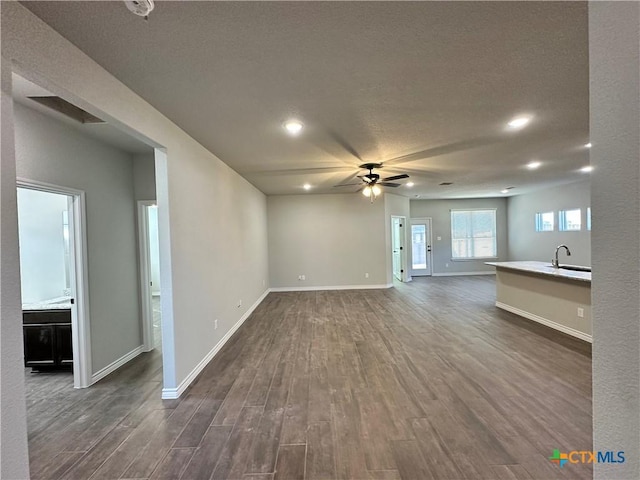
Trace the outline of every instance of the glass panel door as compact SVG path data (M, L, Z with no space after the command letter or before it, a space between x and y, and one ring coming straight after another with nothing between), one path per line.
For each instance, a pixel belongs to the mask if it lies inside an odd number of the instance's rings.
M412 275L419 276L432 275L431 260L431 219L412 219L411 232L412 268Z

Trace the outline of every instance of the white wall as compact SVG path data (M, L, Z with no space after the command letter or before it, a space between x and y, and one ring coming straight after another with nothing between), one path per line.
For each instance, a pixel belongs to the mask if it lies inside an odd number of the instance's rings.
M361 195L347 194L313 195L298 195L269 196L267 200L268 207L269 263L271 288L294 288L369 285L387 285L387 271L385 216L385 202L381 198L372 203ZM305 275L306 280L298 281L298 275ZM369 273L369 278L365 278L365 273Z
M29 465L27 441L26 406L24 380L24 357L22 337L22 318L20 296L20 273L18 241L17 205L13 117L13 104L11 96L11 64L2 54L0 71L1 75L0 116L1 120L0 190L0 361L0 479L29 479ZM0 2L0 9L4 9L3 2Z
M193 372L231 328L243 317L265 291L268 275L266 201L265 196L174 124L73 45L18 3L2 2L2 52L12 63L19 74L154 146L166 148L166 160L156 160L156 182L159 213L162 276L163 370L165 391L174 394L183 391ZM219 328L214 331L213 322L219 318ZM236 307L238 300L242 300L242 307Z
M150 149L150 154L137 154L133 156L133 166L134 188L135 200L155 200L156 198L155 160L154 152Z
M17 173L19 177L85 191L87 216L87 246L92 362L92 372L95 373L133 350L142 344L139 310L139 293L132 155L86 136L65 124L16 103L15 108L15 133Z
M586 181L542 190L533 193L509 197L507 202L508 210L508 232L509 260L521 260L550 261L554 256L555 248L561 244L566 244L571 250L572 256L567 258L563 250L559 256L561 263L565 263L591 266L591 232L586 229L587 208L591 206L590 197L590 182ZM582 216L582 231L562 232L558 230L558 210L580 208ZM555 230L551 232L535 232L535 213L555 211Z
M592 293L593 311L593 382L594 450L625 450L625 464L595 464L595 479L640 479L640 348L640 4L636 2L589 2L590 76L590 141L594 144L589 155L593 166L591 199L593 207L592 255L593 271Z
M410 206L411 218L421 218L428 217L432 218L432 259L433 275L443 275L465 273L494 272L495 269L484 264L486 260L461 260L452 261L451 220L451 209L496 209L497 249L497 261L506 261L508 253L507 208L506 198L483 198L478 199L425 200L410 200Z
M63 233L63 213L68 211L68 196L21 188L18 191L19 233L21 280L22 303L35 303L63 296L66 288L65 249L65 243Z

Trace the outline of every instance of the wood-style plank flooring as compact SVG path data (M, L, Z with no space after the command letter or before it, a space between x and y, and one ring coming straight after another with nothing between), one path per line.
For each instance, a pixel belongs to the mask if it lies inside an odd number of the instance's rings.
M388 290L271 293L178 401L161 401L161 359L158 353L144 354L88 390L73 390L70 377L27 377L30 460L33 479L335 479L591 479L591 465L565 465L562 469L548 460L553 451L588 450L592 449L591 361L590 346L496 308L494 277L424 277Z

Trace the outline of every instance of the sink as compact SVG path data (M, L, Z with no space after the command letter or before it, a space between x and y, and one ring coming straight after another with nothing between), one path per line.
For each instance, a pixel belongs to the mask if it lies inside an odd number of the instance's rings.
M560 265L559 268L562 269L574 271L585 272L591 272L591 267L580 266L572 265Z

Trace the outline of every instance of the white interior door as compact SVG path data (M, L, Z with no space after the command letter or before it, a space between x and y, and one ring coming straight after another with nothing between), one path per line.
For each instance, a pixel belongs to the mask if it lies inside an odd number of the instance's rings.
M411 238L412 260L411 272L413 276L427 276L432 275L432 253L431 222L431 218L411 219Z
M405 237L404 233L405 217L401 217L391 216L392 224L391 238L392 242L392 269L394 277L400 281L405 281L405 250L404 252Z

